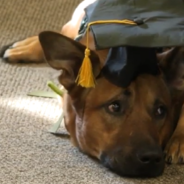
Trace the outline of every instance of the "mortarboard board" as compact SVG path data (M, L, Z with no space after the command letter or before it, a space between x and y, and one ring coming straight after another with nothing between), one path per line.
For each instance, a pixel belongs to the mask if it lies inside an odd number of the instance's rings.
M158 74L159 70L157 65L157 61L155 47L163 47L180 46L184 45L184 1L180 0L156 0L152 1L146 0L97 0L97 1L88 6L85 10L86 16L83 21L79 33L82 36L87 33L87 40L89 29L93 33L96 49L103 49L110 48L109 53L104 67L101 71L108 80L118 86L125 87L140 73L145 73ZM88 48L88 42L85 57L87 62L90 52ZM93 81L90 85L81 85L85 87L92 87L95 85ZM87 63L84 58L83 64ZM84 67L86 71L87 67ZM89 77L83 76L84 78ZM82 71L82 66L80 71Z

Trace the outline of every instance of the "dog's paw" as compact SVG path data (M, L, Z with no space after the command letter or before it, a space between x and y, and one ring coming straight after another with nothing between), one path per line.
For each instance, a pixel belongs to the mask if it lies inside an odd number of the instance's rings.
M12 42L11 44L3 46L0 50L0 57L2 58L4 55L6 50L10 48L12 48L10 47L14 44Z
M38 63L43 62L43 53L37 36L34 36L18 42L13 43L3 47L0 52L0 56L3 60L4 61L10 63Z
M173 134L173 135L167 145L165 149L165 153L166 157L165 158L167 163L172 164L184 164L184 134Z

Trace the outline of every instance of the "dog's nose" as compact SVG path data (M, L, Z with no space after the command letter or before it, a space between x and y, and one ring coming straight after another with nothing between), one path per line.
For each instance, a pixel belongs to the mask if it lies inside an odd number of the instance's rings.
M160 164L158 163L162 162L163 156L163 154L161 150L159 149L155 149L149 150L151 149L147 149L145 150L139 151L138 155L137 153L137 158L140 163L143 164Z
M164 155L161 148L158 146L151 146L153 147L147 146L142 146L144 147L139 147L135 149L128 153L123 150L124 149L119 149L110 153L111 154L102 154L101 157L101 161L105 166L119 174L124 176L139 177L155 177L161 175L163 172L165 164L164 159Z

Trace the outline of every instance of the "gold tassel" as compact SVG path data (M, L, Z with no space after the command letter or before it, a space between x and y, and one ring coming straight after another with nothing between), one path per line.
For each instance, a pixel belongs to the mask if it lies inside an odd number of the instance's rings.
M86 37L87 35L86 47L85 52L85 56L80 69L78 75L76 79L77 84L82 86L86 88L95 87L95 77L94 77L92 65L89 56L90 56L89 41L88 35L90 26L92 25L99 24L124 24L133 25L137 25L134 21L125 19L123 20L102 20L91 22L88 25L86 30L87 34Z
M95 81L93 73L92 65L89 57L90 55L90 51L87 47L85 50L85 56L83 61L82 64L81 68L80 68L78 76L76 80L78 85L82 85L81 86L86 88L95 87Z

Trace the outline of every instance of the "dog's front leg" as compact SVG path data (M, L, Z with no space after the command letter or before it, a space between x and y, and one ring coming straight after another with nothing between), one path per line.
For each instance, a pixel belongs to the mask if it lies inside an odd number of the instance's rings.
M40 43L38 39L38 36L34 36L18 42L13 43L15 44L10 44L9 46L5 46L2 50L0 56L1 57L6 61L10 63L27 63L31 62L38 63L43 62L43 52Z
M169 163L173 163L184 164L184 106L183 104L181 111L179 120L176 128L171 138L167 144L165 149L166 157L166 162Z
M4 60L10 63L30 63L34 62L35 63L39 63L44 61L43 52L37 35L33 37L30 37L22 41L17 42L8 46L4 47L1 52L0 55ZM83 17L85 14L84 10L87 6L96 1L97 0L83 0L78 6L75 10L70 21L63 26L61 31L60 33L68 37L73 39L78 35L78 31Z

